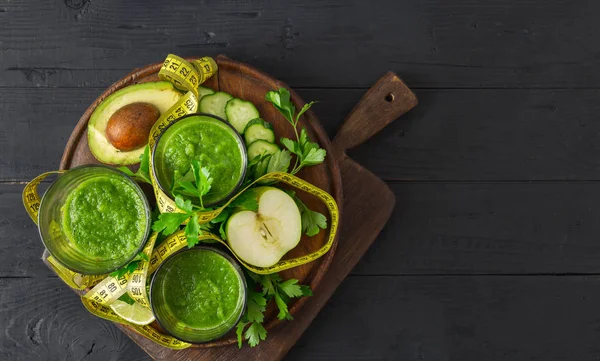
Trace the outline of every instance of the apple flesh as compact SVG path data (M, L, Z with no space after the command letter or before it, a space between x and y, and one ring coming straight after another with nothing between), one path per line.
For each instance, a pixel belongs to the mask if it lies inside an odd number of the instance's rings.
M238 211L229 218L226 227L227 240L231 248L240 259L249 264L258 267L268 267L275 264L290 250L297 246L301 238L301 216L298 208L292 197L283 191L273 187L260 187L252 190L256 194L258 205L258 211L242 210Z

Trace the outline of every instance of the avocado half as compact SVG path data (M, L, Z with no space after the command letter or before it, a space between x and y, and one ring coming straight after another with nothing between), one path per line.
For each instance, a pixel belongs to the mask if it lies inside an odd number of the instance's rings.
M88 125L88 141L90 150L96 159L103 163L117 165L130 165L139 163L145 146L129 151L123 151L116 148L108 141L106 134L107 123L113 114L124 106L134 103L148 103L153 105L160 111L161 115L165 112L179 100L182 94L176 90L172 84L168 82L160 81L132 85L117 91L105 99L95 110L91 116Z

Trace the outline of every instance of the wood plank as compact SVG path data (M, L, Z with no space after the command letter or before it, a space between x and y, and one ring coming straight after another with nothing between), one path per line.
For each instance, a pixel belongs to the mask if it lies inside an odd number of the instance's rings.
M350 152L351 157L385 180L409 179L414 180L600 180L600 148L598 138L600 127L596 114L600 113L599 90L544 90L417 90L420 106L392 124L365 144ZM57 169L61 154L67 139L80 116L103 89L88 89L0 88L0 179L26 181L45 171ZM313 109L331 138L341 123L365 91L357 89L303 89L298 92L306 100L320 100Z
M596 360L600 347L597 342L600 313L600 283L596 276L537 277L507 276L443 276L369 277L351 276L342 285L286 359L291 360L462 360L466 361L493 360ZM14 361L61 360L122 360L150 360L137 346L112 325L88 314L75 296L57 279L34 278L30 279L0 279L0 321L5 327L0 343L0 358Z
M600 149L598 139L600 124L597 120L600 92L592 90L423 90L416 93L421 104L400 120L392 124L360 148L349 153L351 157L371 170L383 179L442 180L600 180Z
M101 93L101 89L28 89L24 88L10 89L0 89L0 179L27 181L44 172L57 169L67 140L80 116L94 99Z
M600 300L599 284L597 277L451 277L351 277L345 281L285 360L303 360L323 361L338 360L453 360L470 361L493 360L520 361L529 360L578 361L596 360L600 352L600 347L597 342L600 311L597 305Z
M600 210L600 195L597 182L532 183L526 182L494 183L406 183L391 183L397 202L393 215L381 234L355 269L352 274L533 274L600 273L600 244L598 240L600 225L597 221Z
M112 324L93 316L86 311L78 297L59 278L18 278L4 279L0 278L0 323L3 327L3 332L0 338L0 359L15 361L58 360L83 360L87 361L116 360L147 361L149 357Z
M354 271L353 275L393 275L450 273L457 274L529 274L600 273L600 247L597 236L600 232L600 195L597 182L557 183L425 183L397 182L390 185L396 196L397 204L392 217L383 231ZM50 274L39 258L43 250L36 228L20 205L21 185L0 185L0 276L46 276Z
M304 86L367 87L386 70L392 70L403 76L411 87L600 87L600 61L596 36L600 31L600 24L596 19L600 4L594 0L567 2L563 0L537 0L514 2L499 0L481 2L469 0L394 1L390 0L373 3L366 1L326 0L308 5L302 0L248 2L214 1L206 2L172 1L153 6L142 0L131 0L37 2L33 0L1 0L0 8L0 86L107 86L133 68L160 61L171 51L184 56L225 54L237 60L248 62L295 87Z
M21 194L24 188L24 184L0 184L0 277L25 277L38 276L47 277L55 275L42 263L41 256L44 249L37 227L27 213L22 203L22 198Z

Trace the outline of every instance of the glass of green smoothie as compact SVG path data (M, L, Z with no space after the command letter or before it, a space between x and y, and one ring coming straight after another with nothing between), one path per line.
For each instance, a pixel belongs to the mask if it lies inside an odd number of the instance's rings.
M96 165L87 165L73 168L62 175L48 188L41 201L38 219L40 235L45 246L52 256L69 269L82 274L103 274L111 272L125 265L139 253L148 237L151 227L150 207L147 199L141 188L131 179L123 173L108 166Z
M204 247L196 247L178 252L170 257L158 268L153 277L150 288L150 299L155 318L166 332L183 341L193 343L202 343L220 338L230 331L238 322L244 312L246 301L246 284L243 272L237 263L227 254L214 248Z
M199 113L182 117L163 130L153 150L152 158L154 175L159 187L167 194L172 197L171 190L175 174L182 176L189 174L191 161L195 158L203 167L207 167L213 180L210 192L203 199L203 207L210 207L224 202L236 192L243 182L247 165L247 157L245 145L241 137L231 125L218 117L212 115ZM193 202L195 197L190 194L190 198Z

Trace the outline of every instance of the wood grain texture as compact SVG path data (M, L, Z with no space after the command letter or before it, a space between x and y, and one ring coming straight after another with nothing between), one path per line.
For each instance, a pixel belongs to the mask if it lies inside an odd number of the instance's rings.
M25 184L4 184L0 183L0 280L3 277L19 277L48 276L52 273L40 262L39 257L40 252L43 252L44 248L40 238L37 226L32 222L22 203L22 192Z
M423 90L416 93L420 103L418 107L374 137L364 147L349 153L354 159L367 166L384 179L458 181L486 180L600 180L599 146L598 137L600 126L596 116L600 97L599 90L504 90Z
M372 2L366 1L324 0L316 3L301 0L221 1L192 2L184 0L162 2L106 0L102 1L64 0L52 2L0 0L0 86L39 86L106 87L133 68L160 61L166 53L173 52L183 56L226 53L233 58L256 65L293 87L367 87L387 69L397 72L413 87L501 87L600 87L600 49L596 37L600 30L596 15L600 10L600 4L594 0L565 1L559 0L505 1L440 0L418 1L405 0Z
M154 2L106 0L41 2L32 0L0 0L0 183L0 211L0 359L23 361L52 360L148 360L144 353L113 326L89 316L58 279L46 279L49 273L37 258L42 249L37 234L20 205L21 184L13 184L59 166L60 153L79 115L106 87L132 69L162 59L167 52L188 55L222 53L257 66L294 87L304 99L322 101L313 108L331 137L367 87L388 69L398 72L416 92L421 105L348 154L389 182L399 204L386 228L286 359L293 360L457 360L464 361L597 360L598 306L597 187L600 179L597 146L600 75L598 2L594 0L486 0L382 0L378 2L337 0L310 2L299 0L227 1L223 0ZM100 324L108 329L99 333L93 328ZM29 295L23 286L34 289Z
M367 141L389 124L415 107L418 103L415 95L397 75L392 72L388 72L382 77L366 92L347 117L336 134L333 142L335 149L343 153ZM345 155L340 153L339 156L343 157Z
M4 330L0 339L0 359L14 361L58 360L79 361L107 360L114 361L126 360L131 361L149 360L147 356L120 331L111 324L95 317L91 317L77 296L58 278L10 278L0 280L0 324Z
M598 277L554 277L550 276L528 277L509 276L503 277L456 277L448 276L436 277L411 276L407 277L351 277L347 279L285 360L339 361L346 360L400 360L404 361L441 360L454 360L529 361L533 360L580 361L596 360L600 352L600 347L596 341L600 332L600 311L597 306L600 298Z
M600 284L597 276L498 276L411 276L399 277L377 276L352 276L346 279L286 359L293 360L397 360L410 361L433 360L469 360L528 361L532 360L581 361L596 360L600 350L596 340L599 334L600 312L597 306L600 301ZM0 359L14 361L82 360L149 361L149 357L111 324L90 316L78 300L59 279L0 279L0 323L4 326L0 340ZM227 360L227 351L216 360Z
M599 143L600 123L596 120L600 109L600 90L513 90L495 89L491 90L416 90L420 105L366 143L348 152L355 159L384 180L449 180L454 181L495 180L600 180L600 148ZM58 168L61 152L77 120L89 105L103 90L99 89L0 89L0 123L10 125L0 129L0 179L28 181L40 173ZM303 99L320 101L313 108L330 137L334 136L342 121L365 92L359 89L303 89L297 92Z
M596 215L600 210L600 195L597 182L531 183L527 182L487 183L418 183L405 182L391 184L398 202L388 225L354 274L400 275L409 274L553 274L600 273L600 245L597 240L600 229Z

